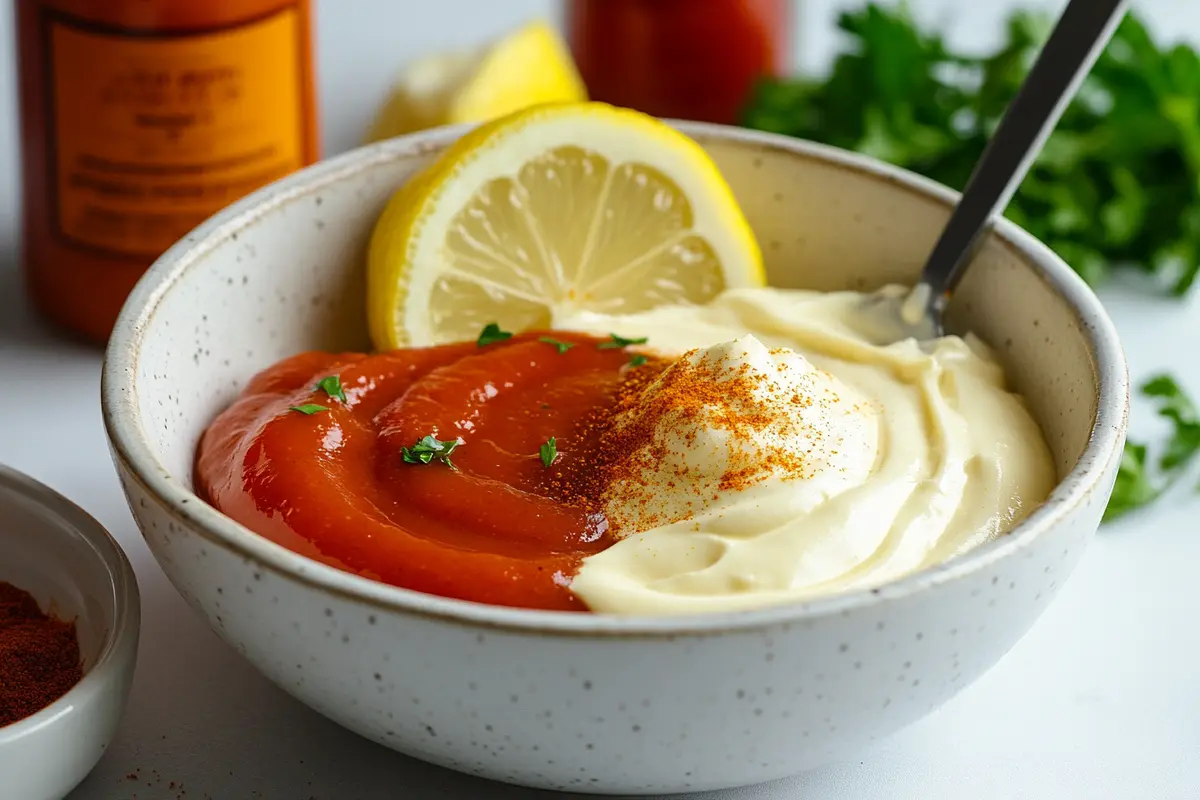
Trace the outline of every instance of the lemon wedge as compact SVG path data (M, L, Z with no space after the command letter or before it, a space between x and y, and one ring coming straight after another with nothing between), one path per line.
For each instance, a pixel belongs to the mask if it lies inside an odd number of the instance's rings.
M367 137L369 142L444 124L482 122L533 105L554 102L574 102L587 100L586 89L566 45L556 31L544 22L530 23L487 47L478 50L441 54L415 62L402 75L376 117Z
M730 189L709 156L695 141L652 117L599 103L548 105L520 111L471 130L393 196L375 226L368 253L368 320L376 348L389 349L474 339L484 325L494 322L511 331L552 327L556 321L583 311L627 314L666 304L705 303L724 289L765 284L760 248Z

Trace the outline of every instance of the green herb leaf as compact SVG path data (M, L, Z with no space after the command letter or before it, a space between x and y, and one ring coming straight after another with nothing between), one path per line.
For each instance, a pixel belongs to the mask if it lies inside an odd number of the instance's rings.
M297 406L290 407L289 410L301 413L305 415L312 415L319 412L329 411L329 408L323 405L312 403L308 403Z
M644 344L648 342L648 337L627 338L611 332L609 340L598 344L598 349L615 349L624 348L633 345Z
M544 467L549 468L553 463L557 456L556 437L550 437L545 443L540 446L539 453L541 461Z
M566 342L547 336L539 337L538 341L554 346L559 354L563 354L572 348L576 346L575 343Z
M504 341L512 338L513 333L501 329L497 323L493 322L487 324L480 333L477 339L477 346L482 347L498 342Z
M1146 444L1128 442L1120 464L1112 496L1104 516L1106 522L1155 501L1181 477L1200 452L1200 417L1192 400L1171 376L1159 375L1146 382L1141 390L1144 395L1157 401L1159 415L1171 422L1172 430L1156 466L1150 461Z
M315 388L316 390L323 391L330 397L339 401L344 404L348 401L339 376L335 375L330 375L320 380Z
M648 360L647 356L640 354L635 354L627 364L631 367L639 367L646 364Z
M1147 460L1147 449L1144 445L1128 442L1124 451L1114 486L1113 493L1104 514L1104 521L1111 521L1130 511L1148 504L1156 500L1163 490L1156 479L1152 475Z
M457 439L442 441L431 434L423 437L411 447L402 447L402 458L405 463L414 464L428 464L436 460L456 469L450 458L455 449L461 444Z

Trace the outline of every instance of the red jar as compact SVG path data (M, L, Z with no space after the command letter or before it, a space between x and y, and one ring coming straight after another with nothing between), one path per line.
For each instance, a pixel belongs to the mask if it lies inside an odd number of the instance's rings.
M791 69L792 0L566 0L566 23L571 48L592 99L633 108L658 116L731 124L736 123L754 82L761 76L777 76Z

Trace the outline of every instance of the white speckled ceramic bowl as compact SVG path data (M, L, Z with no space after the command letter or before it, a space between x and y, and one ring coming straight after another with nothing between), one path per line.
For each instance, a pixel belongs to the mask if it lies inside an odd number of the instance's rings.
M36 713L0 729L0 800L60 800L92 770L112 739L123 712L134 672L140 625L140 608L136 579L128 560L106 530L83 510L49 488L13 470L0 466L0 579L30 593L42 609L62 619L75 621L84 673L82 679L62 697Z
M1075 566L1108 501L1124 439L1128 392L1125 362L1114 330L1093 293L1049 250L1009 223L1000 223L954 300L952 314L995 345L1047 435L1063 479L1049 500L1010 535L941 566L873 590L758 611L685 618L632 618L513 610L433 597L377 583L311 562L257 536L203 503L191 490L192 453L203 428L255 371L302 349L364 348L363 271L365 245L375 219L391 192L462 131L451 129L418 134L348 153L268 187L210 220L166 254L140 283L121 316L108 352L103 391L105 420L129 503L154 554L178 590L226 641L273 681L316 710L375 741L425 760L490 778L539 787L615 793L660 793L755 783L845 757L937 708L995 663L1028 630ZM861 157L784 138L713 126L683 125L715 156L761 240L773 283L822 289L863 288L913 279L946 216L953 194L924 180Z

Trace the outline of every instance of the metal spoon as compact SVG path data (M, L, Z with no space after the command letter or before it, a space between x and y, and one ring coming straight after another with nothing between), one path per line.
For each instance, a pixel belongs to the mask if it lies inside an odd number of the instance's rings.
M1129 0L1070 0L1015 99L1010 104L966 185L961 198L923 268L919 282L906 297L892 295L884 301L900 307L895 309L902 333L897 338L931 339L943 334L943 314L949 298L973 258L978 245L996 215L1002 213L1063 112L1109 39L1128 7Z

